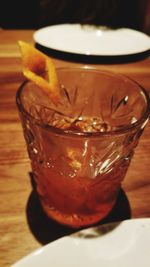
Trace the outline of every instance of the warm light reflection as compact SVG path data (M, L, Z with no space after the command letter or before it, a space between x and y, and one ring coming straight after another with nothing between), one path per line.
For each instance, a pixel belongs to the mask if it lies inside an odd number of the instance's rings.
M102 31L101 30L97 30L96 33L97 36L101 36L102 35Z

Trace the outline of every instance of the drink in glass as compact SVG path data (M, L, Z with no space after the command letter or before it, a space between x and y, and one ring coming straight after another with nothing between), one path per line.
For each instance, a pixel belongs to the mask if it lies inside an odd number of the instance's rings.
M115 203L123 180L127 171L136 146L142 133L148 119L150 109L148 96L144 89L135 82L124 76L109 72L101 71L97 69L93 69L82 67L80 68L63 68L57 69L57 73L60 85L61 95L61 100L58 105L54 105L41 89L32 82L25 82L19 89L17 93L17 104L19 109L25 137L30 158L37 191L42 206L47 215L62 224L76 228L94 224L106 216L111 210Z

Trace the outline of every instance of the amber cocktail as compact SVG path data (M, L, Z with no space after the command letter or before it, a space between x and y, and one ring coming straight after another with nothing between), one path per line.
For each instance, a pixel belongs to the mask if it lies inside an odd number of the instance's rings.
M38 194L43 208L48 216L61 223L76 228L94 224L106 216L111 210L114 205L123 180L128 168L136 146L148 119L149 113L149 101L147 93L136 83L124 76L85 67L81 68L65 68L57 69L58 78L60 85L61 99L57 105L51 102L44 92L32 82L25 82L20 88L17 94L17 104L19 109L32 168Z

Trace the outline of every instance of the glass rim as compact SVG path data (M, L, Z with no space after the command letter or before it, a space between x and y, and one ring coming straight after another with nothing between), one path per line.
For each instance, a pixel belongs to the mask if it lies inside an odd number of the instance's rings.
M33 81L26 80L20 85L16 93L16 103L19 110L22 113L28 118L32 120L35 124L44 129L59 135L69 136L76 137L86 137L84 138L91 137L96 137L118 135L122 135L132 130L141 125L146 121L148 120L150 112L150 100L148 92L137 82L131 78L123 74L122 74L107 70L103 70L93 67L86 66L76 67L71 67L67 66L69 67L57 67L56 70L78 70L91 71L98 72L110 75L117 77L124 78L132 83L138 87L140 92L142 92L146 100L147 106L145 111L141 117L140 119L139 119L134 123L124 127L106 132L86 132L76 131L61 129L46 123L38 119L37 119L28 112L24 107L21 101L21 94L26 84L30 83Z

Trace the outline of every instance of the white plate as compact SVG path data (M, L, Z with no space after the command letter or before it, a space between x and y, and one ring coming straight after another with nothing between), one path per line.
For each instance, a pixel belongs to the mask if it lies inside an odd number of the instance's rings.
M124 28L113 30L109 28L100 26L85 25L83 26L79 24L60 24L46 27L38 30L34 33L33 37L36 43L48 48L58 51L76 54L82 55L93 56L107 56L130 55L140 53L146 51L150 49L150 37L143 33L132 29Z
M31 255L27 256L11 267L51 267L84 267L82 266L91 267L134 267L132 266L141 267L150 267L150 219L146 219L141 219L127 220L122 222L109 224L80 231L75 234L69 236L63 237L37 250L33 253Z

